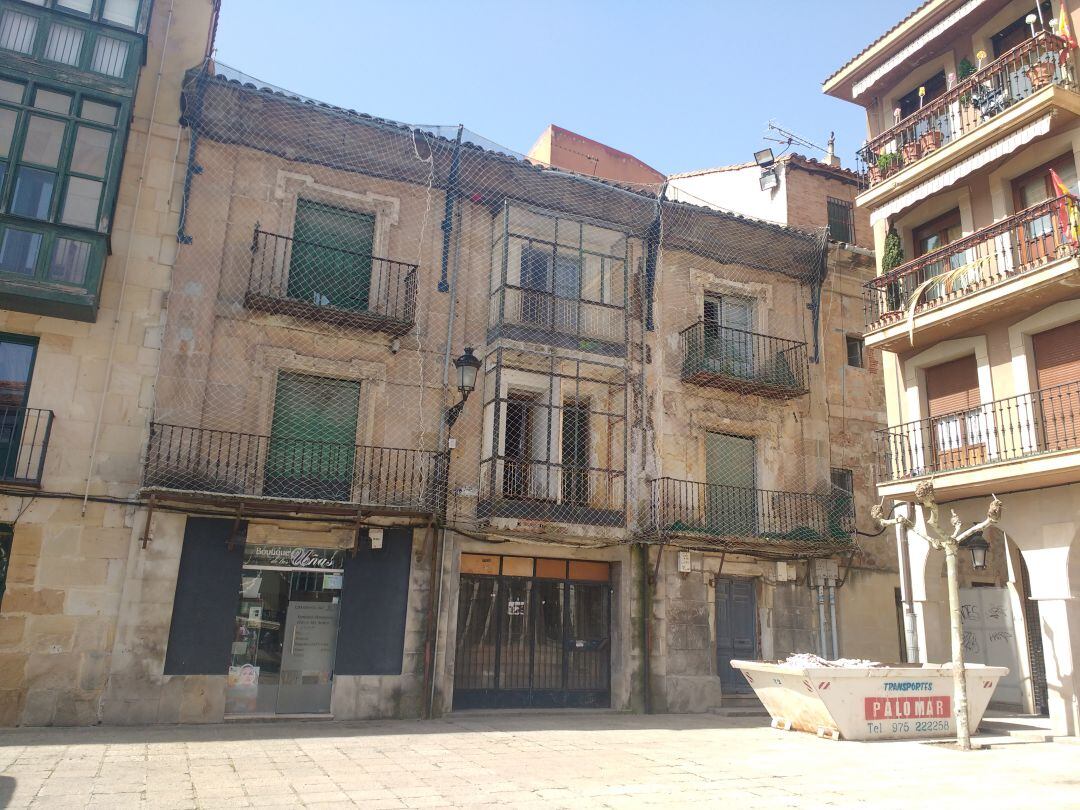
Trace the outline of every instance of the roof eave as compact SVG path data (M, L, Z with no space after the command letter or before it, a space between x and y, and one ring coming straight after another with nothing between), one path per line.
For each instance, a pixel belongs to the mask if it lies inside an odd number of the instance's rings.
M892 50L911 37L913 30L923 26L945 8L955 4L955 0L928 0L926 2L851 59L822 83L822 92L846 101L854 101L851 96L850 86L860 75L866 72L878 61L889 56Z

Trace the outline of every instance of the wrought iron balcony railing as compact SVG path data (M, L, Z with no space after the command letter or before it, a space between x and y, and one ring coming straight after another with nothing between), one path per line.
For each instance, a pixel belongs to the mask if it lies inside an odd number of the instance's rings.
M681 376L684 381L706 386L727 388L743 392L788 398L806 394L809 389L809 369L806 343L725 327L710 322L699 322L680 332L679 341L682 361Z
M877 459L879 481L892 481L971 468L998 462L1017 460L1057 451L1080 449L1080 381L1067 383L996 401L968 410L915 421L877 431L878 452Z
M502 517L585 525L625 526L625 496L626 476L622 470L540 461L532 461L503 457L496 457L481 461L478 517Z
M446 454L423 450L351 445L293 439L157 423L152 423L144 474L144 486L150 488L291 500L316 500L419 513L440 513L445 503Z
M901 265L888 273L873 279L864 286L864 313L867 329L880 328L904 319L914 305L915 315L964 297L1060 258L1076 255L1080 250L1080 201L1071 194L1040 203L934 251Z
M407 333L414 325L417 282L417 265L410 264L267 232L256 227L251 246L251 262L245 304L250 309L305 318L399 335Z
M867 169L867 179L871 188L903 168L911 165L994 118L1012 106L1051 84L1073 88L1076 82L1070 48L1065 40L1052 34L1041 32L975 72L892 127L868 141L859 154Z
M623 306L580 298L563 297L547 291L505 285L492 292L489 303L489 339L505 337L573 349L591 350L610 355L625 354L626 332L626 311Z
M648 532L663 536L695 536L706 544L727 539L759 540L767 543L803 545L847 543L851 541L855 528L853 507L849 496L753 489L666 478L652 480Z
M33 487L40 487L54 416L51 410L9 406L0 406L0 484Z

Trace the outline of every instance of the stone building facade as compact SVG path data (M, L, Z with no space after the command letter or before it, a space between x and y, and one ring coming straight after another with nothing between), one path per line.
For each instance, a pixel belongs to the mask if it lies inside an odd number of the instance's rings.
M204 59L217 5L209 0L170 4L106 2L94 2L88 16L73 15L56 3L0 3L0 26L6 32L0 52L5 120L12 124L5 149L11 160L37 166L37 208L8 205L0 221L5 234L0 265L0 442L0 551L7 578L0 605L0 724L89 725L101 721L101 700L110 676L123 607L123 590L142 512L136 499L160 356L164 303L177 250L176 235L188 137L179 122L182 72ZM63 131L69 148L51 140ZM87 194L76 211L76 194Z
M92 691L51 679L54 706L79 698L82 714L19 712L11 723L197 723L256 716L415 717L472 707L610 707L622 710L707 711L744 687L727 664L732 657L778 657L797 651L896 659L893 547L855 519L871 502L870 438L884 412L871 358L850 349L858 290L873 271L869 253L830 245L823 232L767 223L631 189L476 147L462 129L414 128L314 102L208 62L177 80L185 123L172 197L161 217L181 243L162 275L149 386L115 514L117 563L103 563L113 605L106 634L89 653L101 672Z

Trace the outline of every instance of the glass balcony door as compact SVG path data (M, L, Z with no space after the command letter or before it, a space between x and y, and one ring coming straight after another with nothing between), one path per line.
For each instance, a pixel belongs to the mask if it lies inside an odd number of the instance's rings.
M374 239L375 219L372 215L299 199L297 205L290 259L287 292L289 298L318 306L328 306L349 311L367 311L370 299L372 280L372 258Z
M36 339L0 334L0 479L15 477L19 471L19 458L31 377L36 351Z

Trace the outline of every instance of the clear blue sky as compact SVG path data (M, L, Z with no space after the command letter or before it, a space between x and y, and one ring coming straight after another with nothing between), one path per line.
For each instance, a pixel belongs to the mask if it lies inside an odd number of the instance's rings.
M221 61L265 81L329 103L409 123L459 124L509 149L525 153L545 126L551 122L631 153L665 173L745 161L764 144L765 127L770 118L824 147L830 128L836 131L838 152L848 167L865 134L863 109L822 95L821 80L915 7L919 0L762 0L736 3L729 0L579 0L572 2L386 0L223 0L216 54Z

